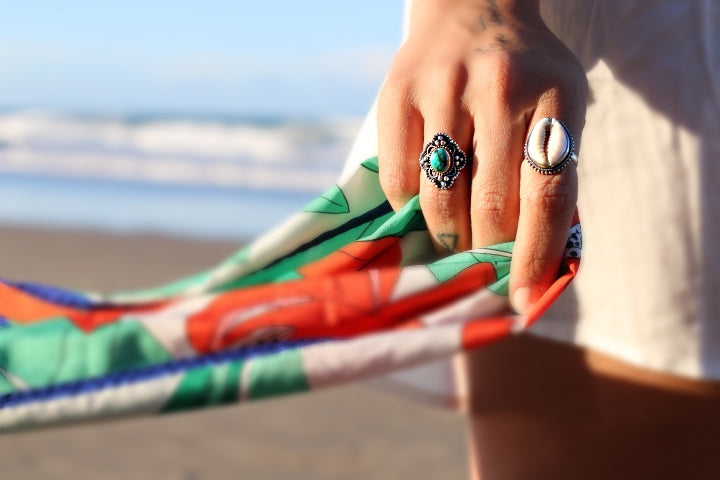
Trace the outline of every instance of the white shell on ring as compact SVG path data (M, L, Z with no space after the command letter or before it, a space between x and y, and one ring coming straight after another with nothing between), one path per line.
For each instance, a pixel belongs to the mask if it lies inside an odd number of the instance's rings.
M558 166L566 159L570 152L571 148L571 140L568 133L563 125L557 120L553 118L543 118L534 125L527 142L527 154L539 167L546 168L553 168Z

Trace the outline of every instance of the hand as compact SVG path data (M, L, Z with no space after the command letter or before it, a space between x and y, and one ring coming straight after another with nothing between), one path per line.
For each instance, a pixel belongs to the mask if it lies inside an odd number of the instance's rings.
M516 310L524 314L555 279L562 257L577 198L577 176L574 164L553 175L541 175L522 159L525 140L534 123L545 117L557 118L567 125L575 140L577 152L584 122L587 88L584 71L573 55L547 28L539 15L537 1L507 0L415 0L408 39L396 56L380 96L378 114L380 181L392 207L397 210L418 193L431 237L440 253L448 253L515 240L510 286L510 298ZM428 180L419 165L420 153L436 132L447 132L468 155L468 164L449 190L440 190Z

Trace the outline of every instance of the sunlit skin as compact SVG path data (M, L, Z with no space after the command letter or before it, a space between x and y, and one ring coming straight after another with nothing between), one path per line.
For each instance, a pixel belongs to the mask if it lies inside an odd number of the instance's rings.
M380 174L383 188L393 208L400 209L410 198L419 193L423 212L436 248L443 254L515 240L510 296L515 309L524 314L554 279L562 256L577 198L577 170L572 166L555 175L541 175L523 161L524 142L533 125L544 117L559 118L568 126L578 146L584 124L587 89L585 74L579 62L547 28L538 14L538 1L469 0L419 0L413 3L409 36L395 58L380 97L378 113ZM419 166L418 157L424 146L438 132L447 132L468 155L469 166L463 170L449 189L441 190L431 183Z

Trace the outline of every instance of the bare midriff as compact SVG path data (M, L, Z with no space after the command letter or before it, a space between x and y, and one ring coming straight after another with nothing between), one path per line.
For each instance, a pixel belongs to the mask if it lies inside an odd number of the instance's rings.
M720 382L696 380L640 368L600 353L526 335L475 352L467 356L467 376L470 381L470 442L473 478L485 480L507 479L682 478L720 478L720 464L717 460L717 447L720 436Z

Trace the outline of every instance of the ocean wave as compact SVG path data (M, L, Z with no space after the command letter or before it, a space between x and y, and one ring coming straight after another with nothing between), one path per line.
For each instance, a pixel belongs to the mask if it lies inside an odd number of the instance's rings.
M332 184L341 168L362 119L356 118L334 118L318 120L300 120L171 116L127 116L123 117L70 115L45 111L25 110L0 114L0 171L6 172L161 183L213 185L225 187L241 186L263 189L279 189L318 192Z

